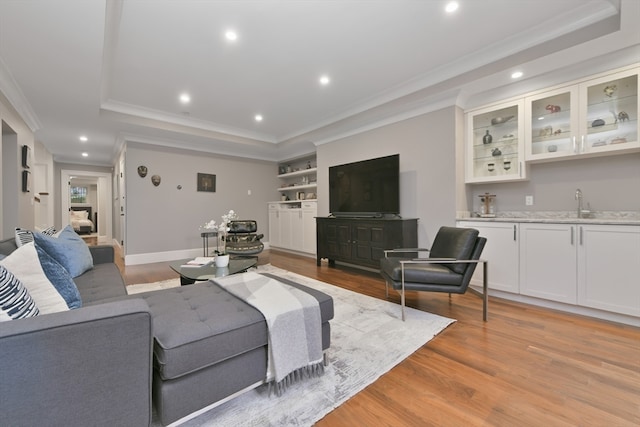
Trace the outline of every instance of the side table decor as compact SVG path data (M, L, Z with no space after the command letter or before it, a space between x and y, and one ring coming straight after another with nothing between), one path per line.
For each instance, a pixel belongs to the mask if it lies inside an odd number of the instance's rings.
M238 217L234 210L230 210L227 214L222 215L221 219L222 219L221 223L218 225L215 220L211 220L201 227L201 231L206 232L217 232L218 245L216 251L215 263L216 267L226 267L229 263L229 256L226 252L226 237L229 230L229 223L233 220L237 219Z

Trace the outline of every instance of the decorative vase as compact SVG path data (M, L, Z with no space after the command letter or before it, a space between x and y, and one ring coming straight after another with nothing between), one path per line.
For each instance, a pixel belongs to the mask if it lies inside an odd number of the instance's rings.
M216 267L220 268L223 267L227 267L229 263L229 255L217 255L215 258L215 263Z
M492 142L492 136L489 132L489 130L486 130L486 134L483 137L483 144L488 144Z

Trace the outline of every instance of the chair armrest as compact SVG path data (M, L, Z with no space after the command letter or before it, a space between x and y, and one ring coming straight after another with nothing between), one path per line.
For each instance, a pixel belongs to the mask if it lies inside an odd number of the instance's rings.
M153 337L151 315L145 300L133 299L100 304L63 312L4 322L0 331L0 411L5 422L15 421L22 425L95 425L149 425L151 421L151 394Z
M93 264L114 263L114 250L113 246L107 245L99 245L95 246L89 246L90 251L93 259Z
M423 248L398 248L396 249L384 250L384 254L387 258L389 254L394 253L400 254L400 253L421 252L429 252L430 250L431 249Z
M404 260L398 261L402 264L430 263L446 264L465 263L484 263L488 261L482 259L472 260L461 260L453 258L415 258L410 260Z

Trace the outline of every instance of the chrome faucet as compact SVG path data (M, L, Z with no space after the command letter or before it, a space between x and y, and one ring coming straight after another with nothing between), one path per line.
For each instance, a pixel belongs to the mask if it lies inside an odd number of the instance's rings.
M577 200L577 216L578 218L582 218L583 212L583 197L581 189L577 189L575 193L575 200Z

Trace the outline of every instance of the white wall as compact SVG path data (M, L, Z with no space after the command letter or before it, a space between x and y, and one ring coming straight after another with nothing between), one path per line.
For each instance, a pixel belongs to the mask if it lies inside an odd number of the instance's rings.
M33 154L34 146L34 137L33 133L4 96L0 92L0 124L2 128L0 139L2 157L2 185L0 185L0 197L3 207L2 212L4 212L0 218L1 228L0 226L1 237L11 237L7 234L12 234L15 227L34 229L33 189L29 194L21 191L22 176L21 149L22 145L29 145ZM6 214L6 209L11 209L10 216Z
M476 212L479 208L478 195L488 192L496 195L497 211L570 211L576 209L575 192L579 187L583 192L585 208L589 202L592 210L601 211L640 211L640 153L635 153L595 158L562 161L531 165L529 181L511 183L467 185L467 195L469 206L473 206ZM525 195L534 195L534 206L525 206Z
M400 157L400 215L405 218L419 218L418 237L419 245L429 247L439 227L443 225L454 225L456 216L456 107L450 107L321 145L317 148L318 172L318 216L329 215L328 170L330 166L399 153Z
M130 142L125 151L126 214L125 250L127 261L136 255L186 250L203 247L198 227L213 218L219 223L222 215L232 209L236 211L242 219L255 219L258 223L259 232L265 234L264 240L268 242L268 226L267 201L278 200L277 163L271 162L230 157ZM196 192L197 173L216 174L216 192ZM146 178L138 177L137 169L141 164L149 168ZM151 175L161 176L161 184L156 188L151 181Z

